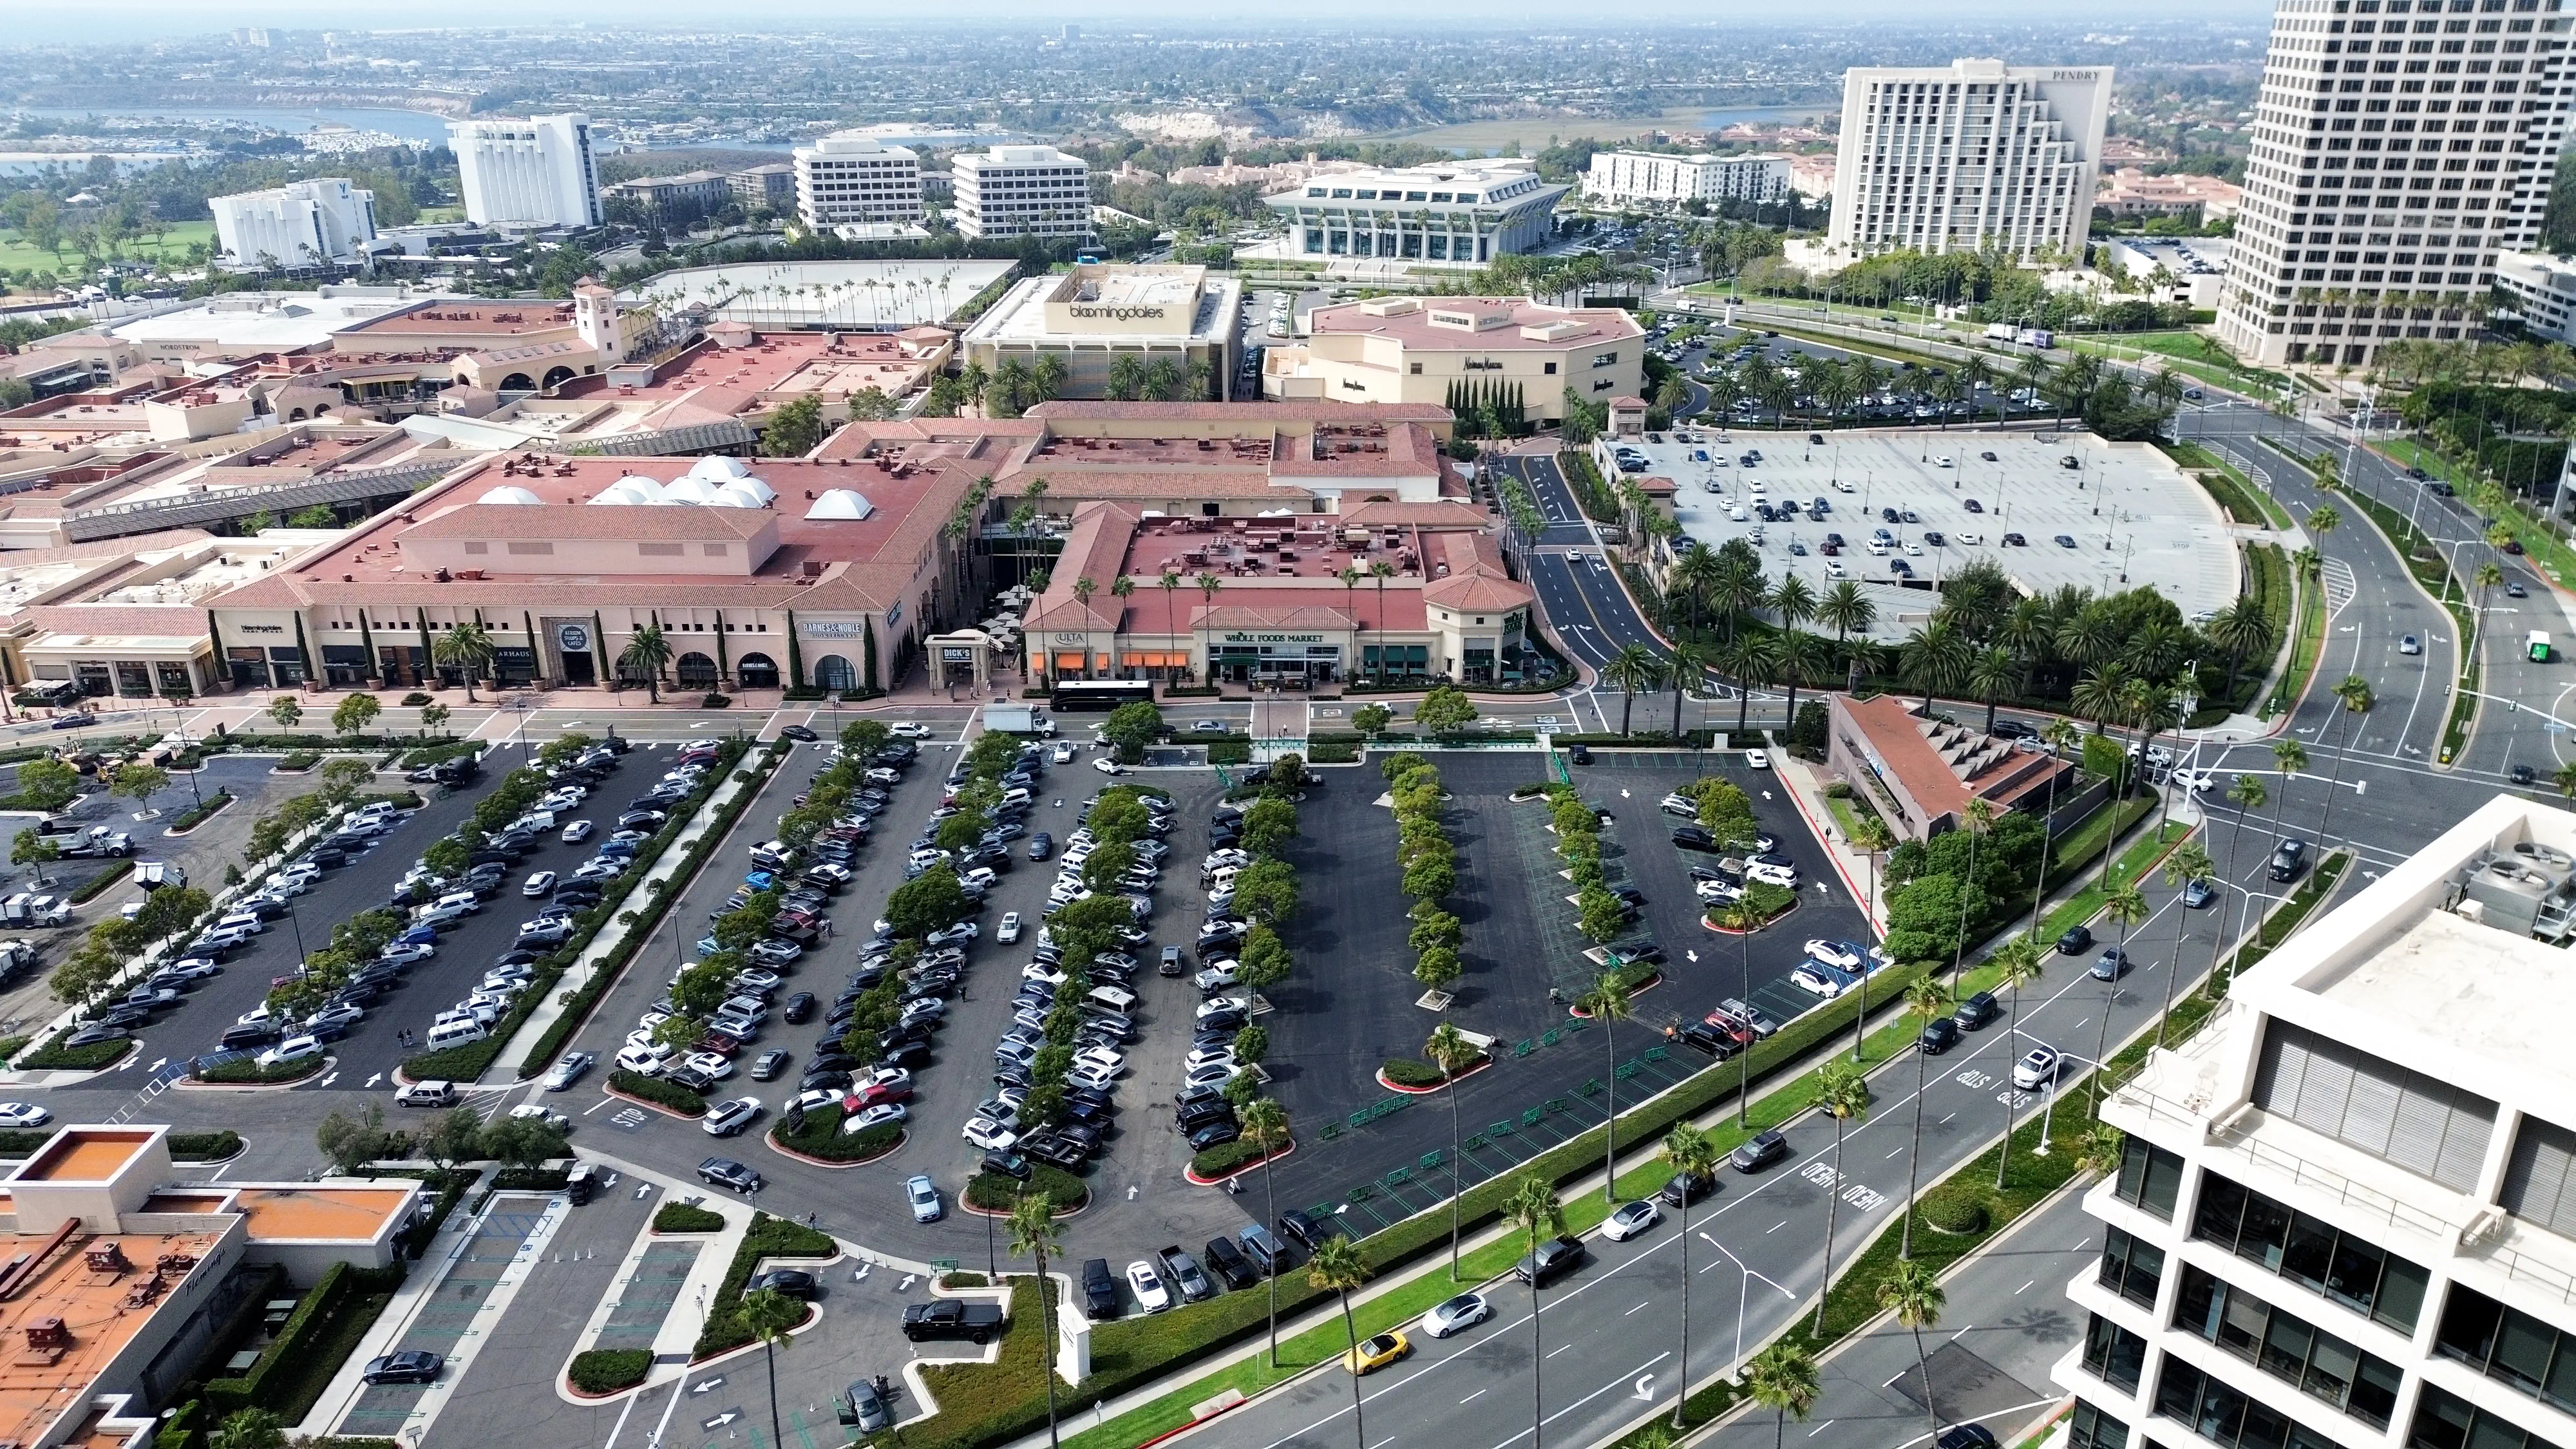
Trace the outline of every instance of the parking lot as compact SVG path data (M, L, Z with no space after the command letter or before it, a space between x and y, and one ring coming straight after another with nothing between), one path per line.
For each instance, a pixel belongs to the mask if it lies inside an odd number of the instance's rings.
M274 980L294 970L304 954L328 944L333 926L362 911L387 905L400 879L433 841L456 828L521 757L516 749L504 745L490 751L479 774L459 790L421 784L426 804L292 902L292 910L223 961L221 972L185 994L175 1006L138 1030L145 1060L213 1055L225 1030L262 1003ZM389 1075L418 1045L433 1016L472 991L486 970L512 946L517 926L546 903L521 895L521 885L534 870L569 871L592 852L595 843L565 844L558 829L544 833L482 907L439 935L435 956L412 965L399 986L374 1002L348 1035L327 1045L335 1066L314 1085L348 1077L354 1085ZM639 745L592 797L563 819L590 818L603 828L658 770L651 763L669 753ZM131 1091L133 1086L110 1075L84 1084L99 1091ZM411 1032L413 1045L405 1046L397 1033ZM219 880L220 861L205 865ZM379 788L399 783L387 774Z
M1808 435L1694 428L1630 443L1649 460L1645 472L1672 478L1683 537L1715 548L1735 537L1754 543L1771 578L1800 574L1819 594L1843 577L1864 583L1879 609L1870 637L1897 642L1930 617L1942 575L1973 559L1991 560L2027 594L2045 595L2069 585L2099 592L2154 586L2189 617L2226 607L2237 598L2239 571L2226 523L2214 500L2150 444L2106 444L2088 435L1973 431L1835 432L1812 444ZM1766 524L1758 515L1765 503L1784 515ZM1821 520L1811 512L1817 499L1828 505Z
M1542 804L1510 802L1511 791L1541 778L1542 756L1508 752L1433 756L1454 799L1445 820L1459 852L1459 888L1449 903L1466 928L1465 971L1446 1016L1464 1030L1496 1038L1496 1063L1457 1086L1466 1147L1452 1170L1448 1103L1386 1091L1374 1073L1389 1056L1417 1056L1440 1018L1416 1005L1404 899L1389 888L1395 833L1376 768L1324 771L1332 783L1301 808L1301 909L1290 942L1300 969L1273 994L1271 1071L1300 1145L1275 1167L1279 1200L1371 1231L1511 1167L1601 1122L1612 1092L1623 1107L1711 1065L1706 1055L1664 1042L1664 1028L1694 1021L1725 997L1743 997L1781 1021L1824 1004L1788 982L1810 936L1869 939L1865 921L1846 891L1824 871L1824 853L1783 794L1739 755L1603 751L1573 775L1585 798L1616 817L1604 836L1604 865L1613 885L1633 885L1646 896L1640 920L1619 943L1663 945L1662 980L1636 995L1633 1020L1613 1028L1611 1053L1598 1027L1571 1016L1550 988L1570 999L1591 988L1602 967L1585 953ZM1706 772L1745 786L1760 822L1807 873L1795 911L1751 938L1707 931L1688 871L1710 859L1675 848L1661 798Z

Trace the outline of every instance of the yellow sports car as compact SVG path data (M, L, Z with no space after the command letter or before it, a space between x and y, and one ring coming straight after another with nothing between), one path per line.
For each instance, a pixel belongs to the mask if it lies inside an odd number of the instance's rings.
M1353 1373L1364 1375L1402 1359L1411 1352L1409 1337L1399 1331L1379 1335L1363 1341L1344 1356L1346 1365Z

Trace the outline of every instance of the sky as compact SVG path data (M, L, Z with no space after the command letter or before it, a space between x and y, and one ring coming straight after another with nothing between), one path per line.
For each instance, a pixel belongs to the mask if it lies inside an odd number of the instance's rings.
M358 28L397 23L407 12L353 10L342 0L221 0L193 5L161 0L10 0L10 39L16 43L117 42L258 24L294 28ZM440 26L487 26L589 20L661 29L704 27L718 13L727 29L922 23L919 4L872 0L849 4L802 4L757 0L711 8L704 0L628 0L613 7L567 0L442 0L433 11ZM1453 30L1463 23L1503 29L1525 23L1562 27L1574 16L1589 24L1744 21L1777 25L1782 17L1774 7L1741 3L1689 6L1654 0L1591 0L1584 5L1514 3L1476 7L1471 20L1453 4L1403 0L1300 0L1293 14L1244 19L1243 28L1360 21L1391 28L1412 20ZM2141 12L2132 0L1945 0L1931 16L1918 0L1805 0L1798 18L1822 24L1899 20L2135 23ZM1112 4L1076 6L1032 0L953 0L939 11L948 22L1083 23L1087 28L1120 23L1171 24L1213 29L1206 0L1116 0ZM2161 0L2153 18L2258 21L2270 13L2266 0Z

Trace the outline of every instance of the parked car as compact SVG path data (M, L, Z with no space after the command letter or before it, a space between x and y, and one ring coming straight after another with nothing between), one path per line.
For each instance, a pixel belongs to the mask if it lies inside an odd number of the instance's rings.
M1729 1154L1730 1164L1739 1172L1756 1172L1788 1155L1788 1143L1783 1133L1774 1129L1760 1132L1740 1145Z
M1542 1288L1546 1282L1578 1267L1588 1252L1581 1240L1570 1236L1560 1236L1538 1246L1534 1251L1519 1258L1512 1271L1515 1279Z
M2036 1090L2054 1081L2061 1066L2061 1055L2055 1048L2044 1045L2035 1045L2015 1063L2012 1073L2014 1087L2024 1090Z

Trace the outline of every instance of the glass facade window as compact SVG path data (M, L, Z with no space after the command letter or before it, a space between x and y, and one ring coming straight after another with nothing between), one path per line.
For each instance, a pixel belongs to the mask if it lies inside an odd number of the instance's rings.
M2126 1392L2135 1393L2143 1372L2146 1344L2142 1337L2095 1313L2090 1317L2084 1347L2083 1364L2088 1373Z
M2179 1421L2200 1435L2230 1449L2338 1449L2335 1444L2172 1355L2163 1358L2154 1413Z
M2131 1135L2125 1142L2115 1192L2122 1201L2169 1221L2177 1202L2182 1170L2181 1158Z
M2402 1373L2397 1367L2217 1279L2194 1266L2184 1264L2173 1325L2257 1365L2262 1370L2376 1428L2385 1428L2392 1414Z
M2078 1398L2071 1415L2067 1449L2126 1449L2129 1432L2124 1422L2100 1411L2088 1402Z
M2567 1412L2576 1413L2576 1339L2543 1322L2462 1285L2453 1284L2448 1293L2434 1343L2437 1351L2474 1367L2491 1378Z
M2204 1172L2192 1233L2395 1330L2411 1336L2427 1293L2428 1271L2359 1237L2351 1236L2215 1173Z
M2098 1280L2103 1287L2128 1300L2148 1306L2154 1303L2165 1261L2164 1252L2118 1228L2110 1228L2100 1266Z
M2495 1415L2482 1410L2428 1382L2421 1389L2415 1413L2407 1435L2407 1449L2557 1449L2554 1444Z

